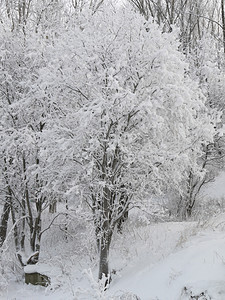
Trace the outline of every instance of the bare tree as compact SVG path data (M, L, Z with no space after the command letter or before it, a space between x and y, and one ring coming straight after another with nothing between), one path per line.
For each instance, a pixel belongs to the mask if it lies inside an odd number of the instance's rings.
M156 1L152 0L129 0L132 6L142 14L147 19L151 17L160 25L161 25L164 31L171 32L173 25L178 26L181 30L180 34L183 50L185 53L192 52L196 45L196 42L202 37L205 32L209 32L215 35L221 35L221 28L223 35L224 21L224 4L223 0L219 4L218 0L213 2L209 1L179 0L160 0ZM221 10L221 16L219 15Z

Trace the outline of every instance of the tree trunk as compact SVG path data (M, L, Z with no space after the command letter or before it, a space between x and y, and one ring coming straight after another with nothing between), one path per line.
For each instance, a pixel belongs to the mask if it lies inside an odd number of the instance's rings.
M100 241L100 252L99 273L99 280L101 280L105 275L106 283L105 281L105 286L107 286L110 282L109 267L108 263L109 257L108 258L109 252L109 250L111 239L112 234L110 229L109 214L110 210L109 206L110 198L110 192L109 187L105 186L103 194L103 199L102 220L101 234Z
M35 264L37 263L39 259L40 250L41 234L40 236L41 228L41 211L38 211L38 214L36 218L35 217L35 222L33 230L33 233L30 240L30 245L32 252L36 253L35 254L31 260L30 259L30 264Z
M105 278L105 287L106 289L111 280L110 276L109 265L109 250L111 239L112 234L108 232L105 232L101 238L100 243L100 253L99 272L99 277L98 275L99 280Z
M49 213L53 214L57 212L57 201L55 200L51 202L50 201L49 208Z
M101 238L100 245L100 254L99 271L99 279L101 280L104 275L107 279L109 275L108 257L109 253L109 247L106 234Z
M17 253L20 249L19 244L19 240L18 225L17 227L15 212L12 202L11 203L11 214L13 226L14 238L15 245L16 251Z
M223 42L224 54L225 52L225 15L224 4L224 0L221 0L221 10L222 24L223 38Z
M3 208L3 212L1 217L0 230L0 246L1 248L6 238L8 224L10 209L10 203L7 201L6 201Z

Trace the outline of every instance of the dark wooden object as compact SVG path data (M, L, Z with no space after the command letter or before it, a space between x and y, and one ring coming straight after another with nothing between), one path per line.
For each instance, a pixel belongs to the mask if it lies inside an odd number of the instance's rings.
M25 273L25 283L27 284L40 285L46 287L50 284L50 278L47 276L43 274L37 273L37 272L35 273Z

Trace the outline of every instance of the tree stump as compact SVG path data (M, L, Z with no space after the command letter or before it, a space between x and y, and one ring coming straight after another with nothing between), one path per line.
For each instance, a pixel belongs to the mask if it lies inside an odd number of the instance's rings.
M40 285L45 287L49 285L50 285L50 277L48 276L50 273L50 269L48 265L42 264L38 264L34 265L27 265L24 267L25 279L25 283L27 284Z
M34 273L25 273L25 283L27 284L40 285L46 287L50 284L50 280L49 277L43 274L41 274L36 272Z

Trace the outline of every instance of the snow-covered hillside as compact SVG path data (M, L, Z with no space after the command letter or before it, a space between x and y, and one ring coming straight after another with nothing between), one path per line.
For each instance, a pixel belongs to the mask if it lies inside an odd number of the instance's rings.
M120 282L113 287L113 290L119 287L131 291L137 295L143 300L156 299L162 300L191 299L190 296L198 296L202 294L202 298L192 298L195 299L210 299L221 300L225 299L225 288L224 283L225 275L225 257L224 253L225 241L225 234L224 230L225 222L225 214L211 220L208 224L206 228L197 231L195 235L188 238L186 242L180 243L173 253L152 266L150 262L151 258L143 260L144 267L141 270L137 265L130 269L126 276L120 280ZM171 235L172 237L175 233L172 228ZM163 246L167 247L166 242Z
M56 273L52 272L52 286L46 288L27 285L19 281L12 281L7 291L2 295L0 299L33 300L52 299L56 300L71 299L76 300L106 299L125 299L130 300L134 299L149 300L209 299L220 300L225 299L225 263L224 251L225 245L225 214L221 214L202 224L185 222L149 224L140 223L135 225L130 222L126 228L126 235L116 235L112 245L111 260L112 276L113 280L108 291L104 292L96 281L97 275L97 269L95 265L91 265L89 254L83 256L80 261L76 261L71 249L70 257L65 261L61 261L61 267ZM55 266L59 266L59 260L56 255ZM198 298L189 298L202 295Z

